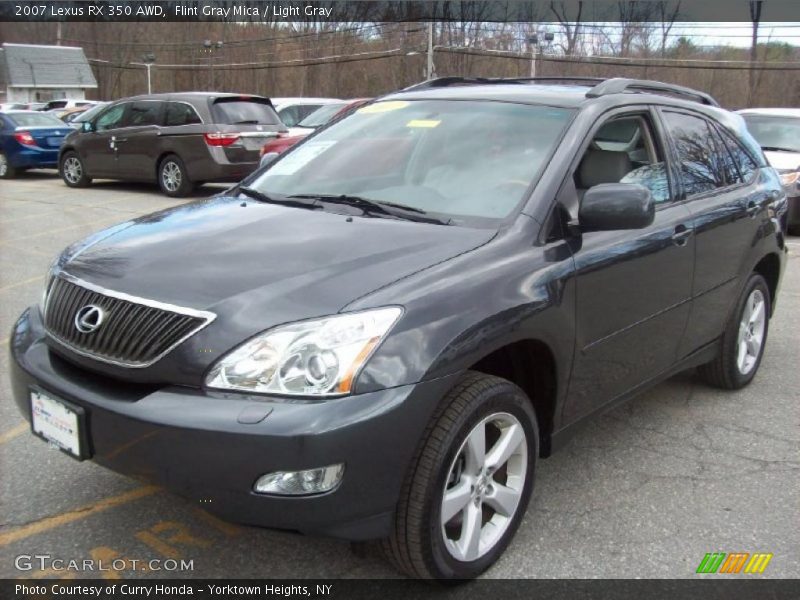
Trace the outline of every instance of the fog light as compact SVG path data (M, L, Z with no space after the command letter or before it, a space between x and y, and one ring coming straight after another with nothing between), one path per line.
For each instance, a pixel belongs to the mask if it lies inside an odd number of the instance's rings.
M276 472L261 476L254 484L254 491L263 494L290 495L294 496L324 493L333 489L341 482L345 466L341 463L324 467L294 472Z

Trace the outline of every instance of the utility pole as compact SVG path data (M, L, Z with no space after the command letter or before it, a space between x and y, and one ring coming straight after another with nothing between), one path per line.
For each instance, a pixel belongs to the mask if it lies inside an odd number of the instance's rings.
M156 59L154 54L151 52L144 54L143 59L147 73L147 93L152 95L151 72L151 68Z
M58 20L57 24L56 35L56 45L61 47L62 43L62 22Z
M534 79L537 75L537 60L540 49L540 40L538 34L532 34L528 39L528 41L531 45L531 54L530 77ZM544 34L544 41L549 45L554 39L554 35L551 31Z
M209 73L210 91L213 91L215 87L214 70L214 52L217 50L221 50L224 42L220 41L213 42L207 39L203 43L204 50L209 53Z
M428 35L427 58L426 79L429 80L433 79L435 75L435 70L433 59L433 23L432 21L428 23Z
M761 17L762 0L750 0L750 13L752 24L752 40L750 54L750 65L748 85L748 102L747 107L752 107L755 99L756 78L755 65L757 58L758 30Z

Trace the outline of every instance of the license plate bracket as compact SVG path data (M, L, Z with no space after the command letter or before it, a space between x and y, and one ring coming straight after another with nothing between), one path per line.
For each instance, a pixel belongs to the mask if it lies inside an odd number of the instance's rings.
M30 390L31 416L31 429L32 433L76 460L84 460L90 457L87 430L87 415L85 409L41 389L32 386Z

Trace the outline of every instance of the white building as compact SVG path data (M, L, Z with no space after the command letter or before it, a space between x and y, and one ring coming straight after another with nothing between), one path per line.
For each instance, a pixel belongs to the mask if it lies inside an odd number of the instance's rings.
M97 89L97 82L82 49L78 47L34 45L3 43L0 52L0 102L12 102L25 103L65 98L80 100L85 99L87 89Z

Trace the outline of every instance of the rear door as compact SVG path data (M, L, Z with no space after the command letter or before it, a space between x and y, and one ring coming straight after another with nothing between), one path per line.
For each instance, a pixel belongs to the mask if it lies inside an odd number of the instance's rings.
M117 132L115 143L117 150L118 169L121 177L134 180L156 181L156 162L160 153L158 144L165 103L161 101L149 100L131 102L124 121L124 127Z
M225 162L257 165L260 159L260 152L265 143L277 137L278 132L286 131L286 128L266 98L243 96L228 96L214 99L210 108L216 132L230 136L223 143L211 145L212 151L222 152L224 156L220 157Z
M671 150L678 169L681 197L692 214L692 226L695 232L697 257L692 283L692 311L679 354L685 356L711 342L721 334L737 291L738 279L753 243L757 241L761 220L766 211L767 195L756 183L758 168L745 149L725 133L723 137L716 125L701 114L688 111L671 109L662 111L662 119L671 139Z

